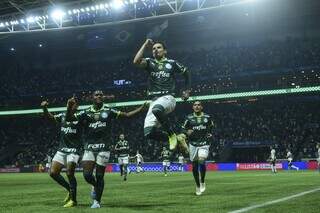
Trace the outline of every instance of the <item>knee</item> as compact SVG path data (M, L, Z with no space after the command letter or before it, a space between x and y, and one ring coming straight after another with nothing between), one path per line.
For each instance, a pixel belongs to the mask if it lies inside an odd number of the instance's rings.
M86 181L90 180L93 176L92 172L84 171L83 174L83 176Z
M159 105L155 105L152 109L152 112L156 117L161 116L164 114L165 110L163 106L158 104Z
M59 175L59 172L51 170L49 174L51 178L52 177L53 178Z
M72 178L76 177L74 176L74 172L72 171L67 171L66 174L69 179Z

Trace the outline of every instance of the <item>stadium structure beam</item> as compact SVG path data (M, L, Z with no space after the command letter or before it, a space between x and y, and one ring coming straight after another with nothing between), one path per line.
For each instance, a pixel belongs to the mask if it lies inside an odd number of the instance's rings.
M316 92L320 92L320 84L319 86L307 87L294 88L290 88L270 90L255 91L245 92L229 93L212 95L194 96L190 97L187 102L190 102L198 100L206 101L215 100L225 100L239 98L257 97L262 96L283 95L290 94L309 93ZM42 113L42 109L31 109L27 110L18 110L4 111L0 111L0 116L18 115ZM141 100L137 101L122 102L112 103L105 103L111 107L123 107L141 105L148 100ZM49 108L50 112L56 112L65 111L67 107L57 107L53 108ZM84 109L89 107L91 105L82 105L84 106L79 106L79 110ZM180 98L176 98L176 102L185 102Z
M91 12L85 11L82 12L78 9L83 9L86 7L91 7L95 4L93 1L85 0L81 0L74 2L67 2L60 5L55 4L55 5L71 11L76 9L80 12L76 14L67 14L59 23L49 18L48 20L39 22L35 25L27 23L19 23L18 27L7 28L5 27L0 28L0 34L22 32L50 30L59 29L59 30L64 29L93 26L99 26L107 24L118 24L130 22L144 21L156 18L161 18L190 13L200 12L199 11L215 9L222 7L243 4L252 3L252 1L244 0L223 1L221 0L216 1L208 0L157 0L156 9L150 11L150 15L143 17L137 17L138 9L139 9L137 5L142 3L140 1L124 5L130 9L122 11L126 17L120 20L108 21L103 22L100 19L98 24L93 17L93 23L89 24L80 24L80 15ZM0 22L16 20L15 16L19 18L26 18L25 10L22 10L18 5L16 9L20 8L18 13L6 15L4 21L0 15ZM49 11L48 5L42 8L38 8L26 12L33 12L41 16L48 16L47 12ZM113 10L111 5L110 7L105 9L111 14L109 10ZM77 22L72 19L77 17L78 17ZM143 5L148 3L142 1ZM190 4L194 1L197 4ZM24 12L22 16L21 11Z

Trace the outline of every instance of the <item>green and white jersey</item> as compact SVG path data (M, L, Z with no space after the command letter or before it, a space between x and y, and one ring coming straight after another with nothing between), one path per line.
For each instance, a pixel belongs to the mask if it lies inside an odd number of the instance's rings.
M116 145L115 148L117 151L119 155L119 157L125 157L129 156L129 145L128 141L124 140L119 140Z
M69 121L66 120L66 114L64 113L60 113L55 115L54 114L54 118L59 125L60 126L60 130L59 151L65 153L77 153L79 154L82 143L81 136L82 138L82 129L80 124L78 120L76 119Z
M120 115L120 111L115 110L104 105L101 109L95 110L93 106L76 114L76 118L78 118L80 122L84 125L84 149L87 150L96 152L105 151L109 150L112 143L111 139L111 130L112 120L116 118Z
M164 161L169 161L170 155L170 151L169 150L165 150L161 152L161 157L163 160Z
M183 131L183 132L187 132L187 130L193 130L192 135L188 136L188 140L191 145L195 146L199 146L210 145L210 143L207 137L207 135L212 133L212 130L214 125L210 115L206 114L202 112L199 116L194 113L188 115L182 127Z
M178 74L182 74L186 72L188 72L187 68L182 65L179 63L177 61L165 58L159 61L155 59L150 58L146 58L147 65L145 69L148 73L148 96L159 96L168 94L173 95L175 94L175 84L176 79L175 75Z

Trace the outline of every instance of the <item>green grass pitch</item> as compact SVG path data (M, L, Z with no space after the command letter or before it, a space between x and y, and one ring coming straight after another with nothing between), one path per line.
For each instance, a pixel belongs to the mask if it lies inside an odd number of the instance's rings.
M166 177L161 173L130 174L128 178L128 182L124 182L118 173L106 173L105 178L105 189L102 200L102 208L93 210L89 208L90 202L89 192L91 187L85 183L81 173L77 173L78 187L78 207L65 210L62 206L66 192L59 186L45 173L17 174L0 174L0 212L24 213L31 212L118 212L122 213L161 212L169 213L174 212L192 213L227 212L293 195L320 187L320 174L315 171L281 171L274 176L270 171L254 171L252 172L208 172L206 177L207 189L203 195L195 196L195 185L193 180L192 173L171 173ZM303 213L320 212L320 190L319 191L276 204L255 209L248 212L290 212Z

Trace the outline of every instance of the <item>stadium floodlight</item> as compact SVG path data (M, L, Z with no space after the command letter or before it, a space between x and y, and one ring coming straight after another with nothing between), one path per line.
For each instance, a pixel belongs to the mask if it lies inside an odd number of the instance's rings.
M81 12L85 12L85 9L83 8L80 9Z
M34 23L35 21L34 17L32 16L28 17L27 18L27 22L30 23Z
M77 14L79 11L80 10L74 9L72 10L73 14Z
M99 10L100 6L99 8L99 5L95 5L95 9L98 10Z
M95 11L97 9L93 6L92 6L89 8L93 11Z
M35 16L34 19L36 21L37 21L41 18L39 16Z
M8 26L10 25L9 22L5 22L5 25Z
M88 12L90 12L90 9L91 8L87 7L84 9Z
M40 43L38 46L39 46L40 48L44 46Z
M0 23L0 27L4 27L5 26L4 23Z
M56 9L52 11L51 16L52 18L56 20L60 20L65 16L65 12L64 12L60 9Z
M121 9L124 5L123 1L121 0L113 0L112 5L114 9Z
M99 7L100 10L104 10L105 9L105 5L104 4L100 4Z
M15 48L11 47L13 48L10 48L10 51L15 51Z
M72 11L70 10L68 10L68 14L71 15L72 15Z

